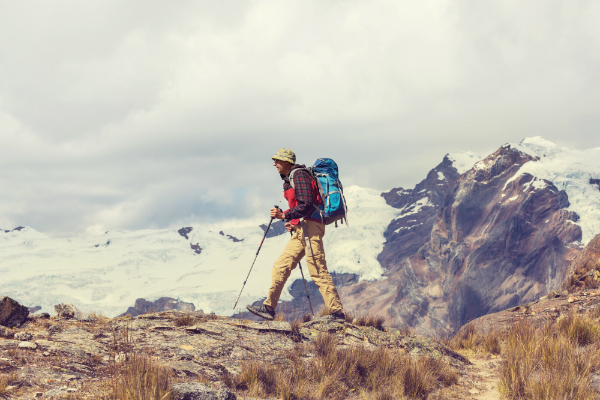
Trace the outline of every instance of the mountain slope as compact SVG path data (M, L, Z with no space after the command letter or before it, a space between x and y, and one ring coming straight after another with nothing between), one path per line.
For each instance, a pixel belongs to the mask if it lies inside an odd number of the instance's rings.
M390 324L407 325L422 333L453 332L466 322L480 315L534 300L559 287L566 274L568 264L600 229L600 148L582 151L565 149L538 137L503 146L483 160L473 153L449 154L413 189L396 188L384 194L354 186L346 189L350 226L328 227L324 240L329 270L335 273L345 308L359 313L369 311L387 316ZM62 239L50 238L30 228L0 231L0 293L8 295L29 306L39 305L50 313L55 303L72 302L85 311L97 311L112 316L122 313L140 297L151 301L163 297L177 298L207 312L229 315L266 228L255 221L226 230L195 226L178 229L144 230L135 232L111 231L98 237ZM264 297L270 284L272 264L289 238L280 223L272 226L236 311ZM297 309L308 309L299 271L294 270L281 299ZM309 279L309 289L316 305L320 295Z
M600 149L583 152L562 149L540 138L532 138L517 144L507 144L460 175L447 156L414 190L395 189L382 195L392 205L401 208L401 215L391 223L386 234L387 241L379 258L384 268L387 279L371 284L364 282L342 290L347 305L378 313L385 313L396 324L415 327L422 332L452 332L473 318L535 299L560 286L570 262L581 249L581 242L588 240L598 227L598 203L600 194L591 183L600 171ZM448 180L435 184L437 174Z

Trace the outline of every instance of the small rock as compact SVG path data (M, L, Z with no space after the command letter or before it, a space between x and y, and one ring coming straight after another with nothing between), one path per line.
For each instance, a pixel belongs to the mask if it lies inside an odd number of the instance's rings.
M567 301L568 303L572 303L577 300L576 299L576 298L572 296L570 296Z
M563 296L567 296L568 294L568 289L567 291L566 289L562 291L561 295Z
M41 312L43 313L31 315L30 318L37 319L49 319L50 317L51 316L47 313L45 312Z
M73 393L77 391L77 389L75 388L68 388L67 391L67 393Z
M41 392L36 392L34 395L35 398L41 398L43 395L43 393Z
M74 380L78 378L77 377L76 375L63 375L63 378L68 381Z
M37 349L38 345L36 343L28 342L24 342L26 341L19 343L18 347L22 349L33 350Z
M212 389L201 383L192 382L188 383L182 383L173 385L173 399L176 400L237 400L237 396L228 390L223 389L217 390Z
M552 291L552 292L548 294L547 298L551 299L560 297L560 293L556 290Z
M46 351L47 352L43 352L42 355L46 357L51 355L50 354L50 353Z
M14 335L14 337L16 340L25 341L31 340L33 336L32 335L31 333L27 332L19 332Z
M73 305L69 303L62 303L54 306L56 312L60 319L61 318L69 319L73 318L78 311L76 307Z
M476 395L480 393L480 391L475 388L473 388L469 390L469 393L473 395Z
M0 298L0 325L11 328L17 326L19 326L26 321L29 314L29 310L27 307L20 304L16 301L6 296Z
M96 320L96 319L89 314L84 313L78 310L77 310L74 316L74 319L78 321L87 322L92 322Z
M13 338L15 333L10 329L3 326L0 326L0 337L8 338L9 339Z

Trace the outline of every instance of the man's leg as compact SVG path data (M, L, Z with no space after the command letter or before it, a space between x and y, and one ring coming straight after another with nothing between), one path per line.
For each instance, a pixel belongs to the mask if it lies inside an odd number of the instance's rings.
M277 304L284 286L292 271L304 255L304 248L302 244L301 238L298 233L301 230L297 229L288 242L284 250L280 256L276 261L272 269L272 283L269 289L266 299L263 304L273 309L277 308Z
M312 221L304 221L307 230L313 256L311 257L308 251L305 251L308 268L311 277L316 284L330 313L335 313L342 310L342 306L340 298L332 278L327 268L322 237L323 238L325 231L325 225ZM298 229L299 236L304 234L302 229ZM302 236L300 236L302 246L304 246L304 241Z

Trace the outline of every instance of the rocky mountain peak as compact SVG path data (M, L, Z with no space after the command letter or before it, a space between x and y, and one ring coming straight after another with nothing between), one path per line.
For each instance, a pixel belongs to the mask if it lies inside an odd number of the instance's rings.
M460 174L448 156L412 190L400 188L382 195L390 205L400 208L400 215L388 227L384 249L379 258L388 280L342 289L349 296L360 296L360 303L372 309L386 309L389 316L400 324L415 327L422 332L454 332L465 323L480 315L497 311L539 298L560 285L573 258L580 250L578 243L582 238L582 228L574 223L580 218L576 213L567 209L570 205L566 192L557 188L551 181L522 171L524 164L539 162L540 156L520 145L507 144ZM445 180L434 180L439 172L444 174Z

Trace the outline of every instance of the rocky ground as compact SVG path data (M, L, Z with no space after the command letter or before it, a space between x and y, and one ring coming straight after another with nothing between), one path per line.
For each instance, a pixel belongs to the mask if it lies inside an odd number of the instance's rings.
M480 331L487 332L491 330L500 331L506 331L516 323L525 319L531 322L536 326L541 328L546 324L570 313L575 313L581 315L589 314L596 315L600 312L600 289L597 288L593 289L586 289L571 293L565 290L561 293L555 291L544 297L536 301L511 308L501 312L486 315L476 319L469 323L476 325Z
M437 393L437 398L461 399L472 398L494 398L479 396L490 391L490 376L500 361L490 356L482 358L473 357L474 363L431 338L413 335L394 330L383 332L371 327L361 327L346 323L334 322L321 318L302 324L299 332L293 332L288 322L258 322L206 315L201 312L168 311L141 315L133 318L128 316L111 319L92 315L82 320L53 317L43 318L29 318L21 327L2 330L0 340L0 373L11 378L3 396L9 399L42 398L94 398L106 393L113 371L110 366L123 355L124 345L151 356L172 370L175 382L204 382L216 389L224 387L221 381L224 372L237 373L245 361L260 360L276 365L288 362L285 356L299 342L311 343L321 332L329 332L335 335L339 346L364 346L374 349L382 345L414 356L427 355L444 358L461 374L458 384ZM238 398L244 398L244 393L238 393ZM188 327L180 324L192 322Z

